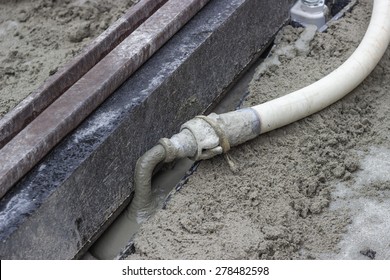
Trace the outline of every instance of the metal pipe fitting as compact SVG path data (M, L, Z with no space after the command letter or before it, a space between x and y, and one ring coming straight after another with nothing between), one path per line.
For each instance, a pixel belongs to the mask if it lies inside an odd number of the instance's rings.
M324 0L301 0L303 4L304 4L308 6L316 6L320 4L321 2L324 3Z

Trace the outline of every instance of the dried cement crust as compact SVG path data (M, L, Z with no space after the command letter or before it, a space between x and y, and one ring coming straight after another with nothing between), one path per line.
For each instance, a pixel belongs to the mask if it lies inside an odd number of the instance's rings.
M390 144L388 140L390 133L390 50L388 50L372 74L355 90L342 100L319 113L265 135L231 150L229 154L238 167L233 173L222 156L201 163L198 169L190 178L186 186L172 197L166 209L159 212L143 225L135 241L135 253L129 259L257 259L368 258L390 259L390 240L388 235L390 216L390 177L386 171L390 161ZM249 87L250 93L243 106L250 106L264 102L298 89L319 79L339 66L354 50L363 36L368 25L372 1L359 1L352 12L328 29L327 33L317 34L309 44L309 51L300 52L295 49L284 55L279 55L279 62L263 70L260 66ZM281 31L276 40L278 47L295 44L303 30L286 27Z

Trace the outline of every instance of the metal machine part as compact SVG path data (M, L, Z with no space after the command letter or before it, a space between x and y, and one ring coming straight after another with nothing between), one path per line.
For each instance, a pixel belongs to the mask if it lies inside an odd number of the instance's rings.
M300 0L290 9L291 20L300 24L304 26L313 25L317 26L318 29L325 25L326 21L327 14L329 13L329 9L325 4L325 0Z

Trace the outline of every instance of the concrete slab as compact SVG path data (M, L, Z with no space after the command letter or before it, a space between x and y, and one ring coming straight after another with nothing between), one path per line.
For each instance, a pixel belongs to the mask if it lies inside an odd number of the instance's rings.
M72 133L68 136L12 189L0 202L0 259L70 259L82 254L110 223L131 198L133 179L133 168L138 157L156 143L158 139L176 133L183 122L205 111L225 90L259 53L267 47L274 35L288 19L288 9L293 1L276 0L213 0L101 106Z

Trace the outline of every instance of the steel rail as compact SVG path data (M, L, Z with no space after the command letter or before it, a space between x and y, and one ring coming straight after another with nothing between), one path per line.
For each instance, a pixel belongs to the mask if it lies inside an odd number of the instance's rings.
M169 0L98 63L46 109L0 150L0 198L55 146L59 141L75 128L154 53L166 42L202 8L207 4L210 0Z

